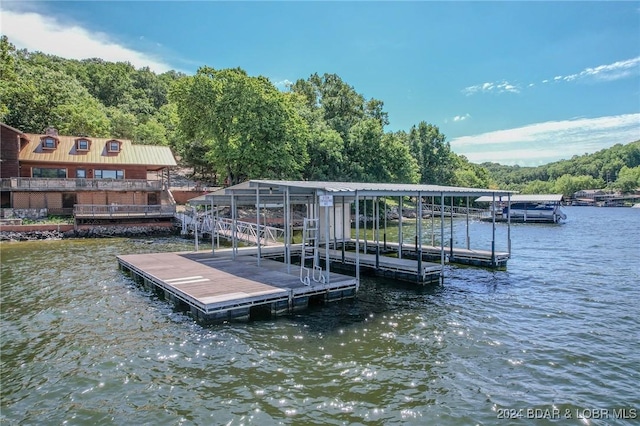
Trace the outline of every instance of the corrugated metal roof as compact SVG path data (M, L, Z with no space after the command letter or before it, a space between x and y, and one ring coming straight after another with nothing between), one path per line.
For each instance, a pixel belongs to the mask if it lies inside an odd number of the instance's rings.
M563 198L563 194L519 194L517 195L511 195L510 200L512 203L517 202L560 202ZM479 202L492 202L494 197L490 196L481 196L474 201ZM507 197L503 196L501 198L496 195L495 200L498 201L507 201Z
M448 186L432 185L402 184L378 183L344 182L300 181L255 180L251 181L252 186L260 186L265 187L269 186L287 188L296 192L317 191L325 193L345 193L352 194L356 192L363 193L369 192L379 194L386 193L391 196L394 193L400 193L416 195L420 193L425 196L432 195L438 196L443 193L446 195L474 195L493 194L506 196L515 192L514 191Z
M52 150L42 149L40 138L47 135L27 134L25 135L29 140L29 144L22 149L19 155L19 160L46 163L114 164L121 165L145 165L151 167L164 167L177 165L169 147L163 146L133 144L130 140L107 138L82 138L91 141L89 151L76 151L76 136L55 136L59 141L57 148ZM116 140L121 142L121 150L117 153L108 152L106 147L107 141Z

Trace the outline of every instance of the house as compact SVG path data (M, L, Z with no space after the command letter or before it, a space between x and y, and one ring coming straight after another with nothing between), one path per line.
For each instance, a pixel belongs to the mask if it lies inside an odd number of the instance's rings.
M123 139L59 135L55 128L48 128L44 134L27 134L0 122L1 164L1 208L12 208L12 213L20 215L23 211L46 210L47 214L64 215L74 215L77 223L103 221L129 221L142 218L172 218L175 211L175 203L169 191L169 168L177 165L169 146L138 145Z

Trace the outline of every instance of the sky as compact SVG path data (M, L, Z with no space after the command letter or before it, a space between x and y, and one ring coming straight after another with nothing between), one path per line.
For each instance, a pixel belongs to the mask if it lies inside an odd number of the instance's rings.
M16 47L76 59L99 57L109 61L127 61L137 67L147 66L159 73L174 69L192 75L203 65L219 68L241 67L251 75L266 75L280 90L287 90L287 84L314 74L336 74L365 97L382 100L389 117L388 131L408 130L422 121L436 125L447 138L453 151L476 163L488 161L509 165L536 166L640 139L640 1L473 2L335 2L291 1L271 2L145 1L15 2L3 0L0 6L0 30Z

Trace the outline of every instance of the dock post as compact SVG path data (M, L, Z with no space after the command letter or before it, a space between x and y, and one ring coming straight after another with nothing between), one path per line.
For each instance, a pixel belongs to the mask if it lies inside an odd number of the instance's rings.
M345 237L347 230L346 232L345 221L345 216L347 213L351 218L350 209L350 204L348 207L348 213L347 212L347 206L345 203L345 198L343 195L342 200L342 204L343 208L342 213L342 262L343 265L345 261L345 249L346 237ZM351 224L349 224L349 239L351 236Z
M386 252L387 248L387 241L386 237L387 223L387 199L385 196L384 201L384 230L383 234L384 244L384 249Z
M195 247L195 251L198 252L199 251L198 236L198 223L196 207L194 206L193 205L194 225L194 231Z
M441 209L440 214L441 226L440 224L441 232L441 281L444 282L444 265L445 261L444 246L444 195L442 191L440 195L440 199Z
M511 256L511 238L510 233L511 235L510 222L510 210L511 212L510 205L510 196L511 194L509 192L508 197L508 205L509 207L507 215L507 226L508 224L507 233L508 253L509 259Z
M356 217L356 247L355 245L356 251L356 272L355 270L356 278L356 291L358 290L360 281L360 265L359 260L360 262L359 239L360 234L359 217L359 197L357 189L355 192Z
M260 231L261 233L260 224L260 190L259 185L256 189L256 232L257 254L257 265L260 266L261 264L261 246Z
M495 238L496 226L495 215L496 217L495 211L495 207L494 209L494 213L492 216L492 230L491 261L491 267L495 267ZM492 193L493 201L493 206L495 206L495 193Z
M450 260L453 256L453 227L454 207L454 196L452 195L451 194L450 203L451 208L450 213Z
M290 211L290 198L289 189L288 185L285 189L285 259L287 267L287 272L291 274L291 258L290 251L291 237L290 218L291 220Z
M235 200L235 196L232 192L231 197L231 202L232 224L232 259L235 260L237 252L237 226L236 211Z
M418 199L417 197L418 205L417 232L416 239L417 263L417 278L420 282L422 275L422 199L421 194L422 193L418 192Z
M398 242L398 258L402 260L403 230L402 226L403 212L403 196L399 196L399 221Z
M363 223L364 229L364 254L368 253L367 248L367 196L363 197L364 203L363 210L364 208L364 214L363 212L364 219Z
M431 204L431 246L435 246L435 224L434 220L435 214L434 216L435 210L435 196L432 196L431 199L432 203Z
M213 197L211 200L211 255L213 256L216 252L216 239L215 235L216 229L216 217L214 216L215 212L213 209Z
M466 205L467 209L466 214L466 234L467 250L471 249L470 248L470 243L469 224L469 196L467 196L466 199Z
M376 261L375 265L377 271L379 268L379 258L380 254L379 237L379 208L378 201L377 197L373 197L373 203L375 233L375 237L376 247L375 251Z
M326 205L324 206L325 214L325 272L326 276L325 281L327 285L330 281L329 282L330 271L330 258L329 254L330 234L330 226L329 221L330 217L329 212L329 206Z

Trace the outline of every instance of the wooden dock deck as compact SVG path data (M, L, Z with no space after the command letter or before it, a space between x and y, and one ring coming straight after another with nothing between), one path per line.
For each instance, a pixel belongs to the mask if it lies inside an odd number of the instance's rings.
M405 281L425 283L434 282L439 282L441 270L441 265L435 263L421 262L411 259L400 259L381 255L376 259L376 254L360 253L359 260L361 269L372 271L375 275L389 277ZM356 262L356 252L344 251L344 259L342 250L329 250L329 256L332 266L339 267L343 265L347 265L351 268L355 268ZM320 258L324 260L326 256L324 249L319 251Z
M494 252L494 258L492 264L492 254L490 250L469 249L457 247L452 248L444 246L445 260L449 263L476 266L488 268L499 268L506 267L507 263L511 255L507 252L498 251ZM441 256L441 246L422 245L422 259L426 261L439 261ZM402 252L403 258L407 257L413 259L417 258L417 252L415 244L405 243L402 247ZM399 243L395 242L387 242L385 247L384 243L380 242L379 245L381 253L388 252L393 252L397 253L399 249ZM375 252L376 242L367 241L367 252ZM355 248L355 240L350 240L346 242L348 248ZM359 246L363 246L362 240Z
M307 308L311 298L323 302L354 297L357 285L355 278L334 273L330 273L330 282L326 284L313 282L309 287L300 282L298 268L292 269L291 273L286 273L286 264L262 258L260 267L256 263L256 258L251 256L237 256L235 260L227 256L215 256L197 253L160 253L117 256L120 268L130 273L136 281L156 291L182 308L189 311L196 320L207 323L230 319L248 319L253 313L275 315L288 313Z

